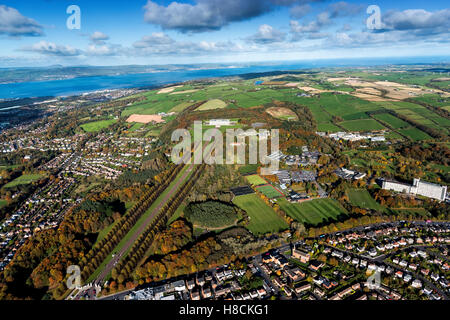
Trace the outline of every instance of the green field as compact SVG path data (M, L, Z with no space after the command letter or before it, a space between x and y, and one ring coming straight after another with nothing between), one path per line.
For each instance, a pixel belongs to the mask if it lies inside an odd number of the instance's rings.
M267 184L267 181L262 178L258 175L250 175L245 177L249 183L253 185L254 186L264 185Z
M219 99L213 99L203 104L196 110L201 111L202 111L218 109L222 109L226 107L227 105L228 104Z
M181 112L185 110L187 108L193 104L189 102L185 102L181 103L177 105L168 111L173 112Z
M386 128L374 119L362 119L360 120L345 121L338 124L349 131L367 131L382 130Z
M367 190L363 189L349 189L351 190L347 190L347 194L351 203L355 206L365 209L371 209L379 211L384 211L384 208L373 199Z
M7 188L11 188L20 185L24 185L29 184L40 179L44 177L44 175L38 174L26 174L24 175L23 175L10 182L3 187Z
M414 141L428 140L432 139L428 134L416 128L412 127L410 128L398 130L398 132L413 140Z
M108 120L102 120L88 123L80 125L81 128L86 132L97 132L103 129L107 128L118 121L117 119L110 119Z
M342 131L342 129L335 125L331 123L319 123L317 126L317 130L323 132L329 132L333 133L334 132L338 132Z
M284 194L283 194L272 186L273 185L267 184L269 185L265 185L257 187L256 189L270 199L276 199L274 198L284 197Z
M450 126L450 120L439 115L423 106L414 103L401 101L397 102L389 102L386 101L382 102L378 102L376 103L386 109L395 111L395 112L404 116L411 120L416 122L420 124L437 130L441 130L445 133L448 133ZM415 98L416 100L420 100L419 98Z
M140 129L146 125L142 123L135 123L130 127L129 131L132 132L136 131Z
M391 128L395 129L404 128L409 126L409 124L402 120L388 113L383 113L381 114L377 114L373 116L374 118L383 122L390 126Z
M15 165L0 165L0 170L9 170L14 169L19 167L21 166L17 164Z
M0 199L0 208L6 205L7 203L7 201L2 199Z
M319 199L313 200L298 204L296 203L291 203L284 199L279 200L279 204L282 210L283 210L291 217L297 221L302 223L306 223L310 225L317 225L323 222L328 221L336 221L340 215L347 215L348 213L336 200L332 199Z
M284 230L288 228L288 226L284 220L274 212L272 208L267 205L258 195L254 194L250 194L236 197L233 201L237 206L246 211L250 219L250 223L246 226L253 234L260 234L271 233L280 231Z

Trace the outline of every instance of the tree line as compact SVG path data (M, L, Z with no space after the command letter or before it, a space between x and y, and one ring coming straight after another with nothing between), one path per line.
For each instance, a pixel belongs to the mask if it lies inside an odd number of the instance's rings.
M120 284L129 279L151 245L156 235L166 227L167 222L175 212L197 180L202 173L206 166L204 163L196 168L192 176L162 208L159 213L152 222L139 237L134 244L127 256L123 260L119 261L111 273L112 278Z
M138 220L169 185L181 170L183 166L174 166L163 173L167 178L163 180L160 184L152 186L149 190L145 192L141 199L116 223L108 234L104 238L94 245L90 251L80 260L80 267L82 270L81 276L84 282L93 273L121 240L125 236Z

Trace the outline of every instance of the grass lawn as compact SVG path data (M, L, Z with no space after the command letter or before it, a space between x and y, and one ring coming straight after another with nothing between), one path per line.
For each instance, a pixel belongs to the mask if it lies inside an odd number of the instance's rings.
M367 190L363 189L349 189L348 191L347 189L347 194L351 203L356 206L362 208L367 209L371 209L379 211L384 211L385 208L375 201L371 196Z
M130 127L129 131L132 132L136 131L140 129L146 125L142 123L132 123L134 124Z
M80 125L81 128L86 132L97 132L105 128L107 128L118 121L117 119L111 119L109 120L102 120L88 123Z
M18 164L14 165L0 165L0 170L7 170L14 169L20 167L20 165Z
M289 228L285 221L274 212L272 208L265 203L258 195L254 194L250 194L236 197L232 202L242 209L245 210L250 218L250 223L246 226L253 234L260 234L271 233L281 231Z
M267 183L267 181L262 178L258 175L250 175L245 177L248 181L251 184L255 186L262 185L268 184Z
M244 175L247 174L255 173L257 172L258 164L248 164L246 165L240 166L238 170L240 174Z
M269 184L261 186L260 186L256 188L259 192L263 193L264 195L270 199L276 199L274 198L284 197L284 194L271 185Z
M167 225L169 225L182 216L186 207L185 205L180 205L170 219L168 220Z
M29 184L40 179L44 177L44 175L38 174L27 174L23 175L10 182L3 187L8 188L14 187L20 185L24 185Z
M332 199L318 199L309 201L299 204L295 203L291 203L284 199L283 199L278 202L282 210L283 210L290 216L297 221L302 223L306 223L310 225L317 225L327 220L336 221L338 216L343 215L347 215L348 213L336 200Z

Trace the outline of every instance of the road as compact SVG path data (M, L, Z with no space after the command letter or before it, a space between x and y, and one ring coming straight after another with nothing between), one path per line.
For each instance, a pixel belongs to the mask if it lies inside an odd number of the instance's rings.
M185 181L189 174L193 171L194 165L190 164L188 168L183 175L170 190L159 204L145 220L128 240L122 247L119 252L116 252L114 256L104 268L94 282L95 284L102 285L108 275L123 256L133 245L139 237L151 223L158 214L163 207L167 204L180 187Z
M420 249L426 249L430 246L418 245L408 246L399 250L395 251L372 258L367 256L358 254L354 252L343 249L338 248L325 244L327 246L333 249L333 250L337 250L347 254L352 257L356 257L360 259L365 259L373 263L384 264L392 267L394 270L399 271L406 272L412 275L421 281L440 295L446 300L450 300L446 293L420 274L413 272L410 270L403 269L385 260L393 255L397 254L402 251L413 248Z
M276 293L280 291L273 285L268 276L262 269L260 265L262 258L262 254L257 255L253 256L253 263L256 268L274 291ZM359 231L363 230L367 227L375 227L388 224L393 225L399 225L401 222L395 222L389 223L381 222L383 223L378 223L352 228L331 233L328 235L332 235L337 233L341 233L355 231ZM364 257L355 253L351 252L341 249L330 246L330 248L344 252L349 254L353 256L358 256L372 262L382 262L387 258L387 254L373 258L371 257ZM276 248L271 249L282 253L291 249L296 243L286 243ZM102 298L108 300L115 300L123 298L130 290L125 291L121 292ZM426 222L419 221L415 221L415 224L420 225L426 225ZM214 273L214 269L211 269L210 272ZM321 299L314 294L319 301ZM174 280L172 279L166 279L165 281ZM409 249L412 246L408 246ZM156 284L152 284L153 287Z

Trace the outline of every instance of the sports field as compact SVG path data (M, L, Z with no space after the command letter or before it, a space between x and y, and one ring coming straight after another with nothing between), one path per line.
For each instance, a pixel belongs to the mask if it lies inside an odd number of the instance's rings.
M302 223L306 223L310 225L316 225L326 221L336 221L338 216L342 215L347 215L348 213L336 200L332 199L319 199L313 200L298 204L299 203L291 203L284 199L283 199L278 202L282 210L283 210L291 217L297 221Z
M107 128L113 124L117 122L117 119L112 119L108 120L104 120L92 122L80 125L81 128L86 132L97 132L105 128Z
M256 188L259 192L263 193L264 195L270 199L273 199L277 198L284 197L284 194L271 185L269 184L261 186L260 186Z
M267 205L258 195L254 194L245 195L236 197L233 201L235 205L246 211L250 219L250 223L246 226L253 234L262 234L276 232L289 228L285 221L274 212L272 208Z
M363 189L349 189L348 191L347 189L347 194L351 203L355 206L366 209L371 209L375 210L382 211L384 210L383 206L382 206L373 199L367 190Z
M40 174L27 174L23 175L10 182L3 187L8 188L14 187L20 185L24 185L29 184L42 178L44 176Z
M267 184L267 181L262 178L258 175L250 175L245 177L249 183L253 185L254 186L264 185Z

